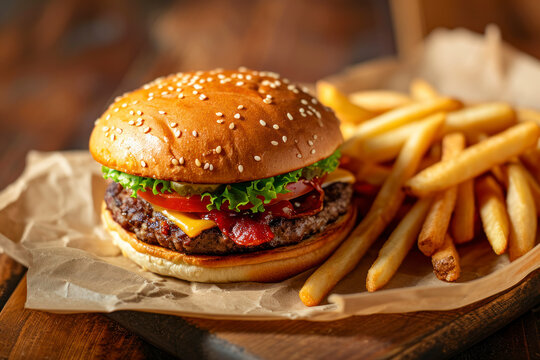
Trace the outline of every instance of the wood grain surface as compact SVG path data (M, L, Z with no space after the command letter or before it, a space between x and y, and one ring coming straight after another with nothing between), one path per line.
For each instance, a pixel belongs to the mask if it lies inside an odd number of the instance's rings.
M39 1L23 0L0 5L0 190L16 179L23 170L25 156L29 150L85 149L94 120L114 97L159 75L198 68L247 66L277 71L294 80L311 81L336 71L351 63L394 53L394 44L388 3L375 0L362 1L344 0L334 1L238 0L234 7L224 1L176 2L55 0ZM303 321L250 322L240 321L217 321L130 312L62 315L24 309L26 294L25 268L5 255L0 254L0 358L27 359L176 358L192 359L257 358L441 358L468 359L540 359L540 309L538 273L504 294L456 311L382 315L355 317L331 323L314 323ZM540 53L540 47L531 38L527 45L531 53ZM516 25L516 11L509 24L518 36L523 29ZM522 1L515 9L528 9ZM527 21L527 29L538 22Z

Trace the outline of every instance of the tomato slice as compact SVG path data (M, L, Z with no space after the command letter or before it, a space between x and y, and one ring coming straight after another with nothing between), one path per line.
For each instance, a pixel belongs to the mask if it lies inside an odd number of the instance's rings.
M200 195L193 195L189 197L183 197L175 193L167 193L154 195L149 188L146 192L138 191L137 195L152 204L165 208L185 212L206 212L208 211L206 207L210 202L209 198L202 199Z
M207 207L211 200L207 197L203 198L199 195L194 195L187 197L180 196L176 193L167 193L154 195L149 188L146 192L138 191L138 196L151 203L164 208L185 212L208 212ZM304 195L313 190L313 185L305 181L299 181L290 184L286 187L290 192L283 194L277 194L277 197L271 201L268 205L271 205L283 200L289 200ZM240 206L240 210L246 210L252 207L251 203L246 205ZM221 210L228 210L228 204L224 203Z

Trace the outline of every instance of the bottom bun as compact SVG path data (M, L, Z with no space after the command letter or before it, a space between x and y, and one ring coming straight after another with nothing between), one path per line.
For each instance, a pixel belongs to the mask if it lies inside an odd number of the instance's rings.
M300 273L321 263L330 255L349 233L354 225L356 217L356 208L351 205L347 213L340 217L337 221L326 228L326 230L294 245L250 253L220 256L198 255L188 255L155 245L148 244L137 239L135 234L124 229L113 219L110 212L103 202L102 213L102 218L105 228L112 236L114 244L119 247L124 255L142 267L152 272L189 281L221 283L246 281L267 282L276 282Z

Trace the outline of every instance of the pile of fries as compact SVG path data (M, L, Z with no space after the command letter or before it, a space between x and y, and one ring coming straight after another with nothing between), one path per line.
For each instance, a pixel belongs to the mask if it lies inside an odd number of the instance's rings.
M331 257L310 276L300 291L300 298L306 306L318 305L336 284L355 268L367 251L396 218L399 222L385 241L377 258L367 273L366 288L372 292L384 287L391 279L415 243L423 254L431 259L435 275L442 281L456 281L460 275L460 260L456 245L465 243L480 235L480 227L497 256L508 251L509 260L515 260L533 248L536 242L537 214L540 210L540 126L540 113L529 109L515 109L503 102L465 104L453 98L442 96L427 82L418 78L411 83L409 94L385 90L356 92L347 96L327 82L318 82L317 87L318 97L324 104L333 108L342 122L342 130L346 139L342 151L347 162L344 166L355 173L357 178L356 191L374 196L368 211L357 226ZM412 207L403 205L411 200L415 202Z

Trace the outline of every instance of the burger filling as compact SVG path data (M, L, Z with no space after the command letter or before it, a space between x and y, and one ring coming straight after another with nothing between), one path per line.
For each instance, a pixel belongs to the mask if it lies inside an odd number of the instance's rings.
M250 252L295 244L324 230L348 210L352 194L352 184L340 182L333 183L324 188L324 198L322 210L315 214L291 219L277 216L266 219L267 225L273 236L269 241L257 244L239 244L224 233L216 226L212 226L192 237L188 236L173 220L147 201L139 197L134 198L130 196L130 191L122 188L119 184L113 182L108 186L105 198L107 208L111 211L113 219L125 229L134 233L139 240L150 244L159 245L172 250L188 254L224 255L229 254ZM243 226L247 232L258 230L247 226Z
M114 180L107 190L106 203L115 220L126 229L134 233L140 241L159 245L178 251L196 254L219 254L260 250L298 242L325 228L347 210L352 193L353 176L344 170L336 169L339 163L339 154L337 150L333 155L307 167L274 177L227 185L181 183L134 176L104 167L104 177Z

